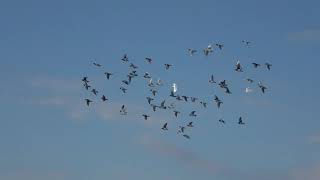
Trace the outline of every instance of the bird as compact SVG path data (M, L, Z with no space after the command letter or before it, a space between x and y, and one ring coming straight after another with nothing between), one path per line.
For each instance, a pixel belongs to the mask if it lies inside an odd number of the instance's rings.
M206 56L210 55L209 54L213 52L213 49L211 44L209 44L207 48L203 49L203 51L205 55Z
M179 126L179 129L177 133L179 134L180 133L184 133L184 131L185 127L181 126Z
M215 45L221 50L223 50L221 49L225 46L224 45L216 43Z
M151 101L154 100L154 99L150 97L146 97L146 98L148 102L148 104L151 104Z
M242 65L241 67L240 61L237 61L235 71L239 72L243 72Z
M89 78L87 77L83 77L82 80L84 83L89 83L91 81L86 80Z
M102 65L98 63L95 62L92 64L98 67L101 67Z
M240 125L244 125L245 123L243 121L241 115L238 120L238 124Z
M255 81L249 78L245 79L250 83L253 83Z
M150 89L151 93L152 91L153 96L156 96L157 91L153 89Z
M152 59L147 57L145 59L147 63L151 64L152 63Z
M170 96L173 97L177 97L174 93L174 91L170 91Z
M159 107L159 108L164 109L166 109L165 103L165 99L164 101L162 101Z
M178 115L179 114L181 113L178 111L173 111L176 118Z
M162 83L161 79L158 79L156 83L158 86L162 86L163 83Z
M148 72L145 72L145 73L143 77L147 79L151 78L151 77Z
M172 65L173 64L164 64L166 70L168 70Z
M214 101L215 99L216 102L219 109L220 107L223 102L215 95Z
M120 114L123 115L127 115L127 113L125 105L122 105L121 109L120 110Z
M127 85L129 85L129 81L125 80L122 80L122 84L123 83Z
M168 130L167 125L167 123L165 123L161 129L164 130Z
M268 88L266 87L264 85L263 86L261 82L259 82L258 85L262 92L263 93L265 93L265 90Z
M98 91L96 89L92 89L91 92L95 95L97 95Z
M242 44L243 43L247 46L248 46L252 43L249 41L242 40Z
M154 112L156 111L157 106L153 104L151 104L151 106Z
M253 63L251 64L255 67L253 68L257 68L261 65L257 63Z
M232 94L228 87L225 87L226 92L225 90L225 92L228 94Z
M199 103L202 104L205 109L207 107L207 103L202 101Z
M141 115L143 116L146 121L150 116L145 114Z
M216 83L214 79L214 77L215 76L211 75L209 81L209 83Z
M107 79L109 80L111 75L113 75L113 74L109 72L105 72L104 74L105 74Z
M91 102L94 102L89 99L85 99L87 106L89 106Z
M188 48L188 52L190 56L192 56L198 51L194 49Z
M131 63L129 67L134 68L132 69L137 69L139 67L137 66L132 63Z
M224 81L219 82L219 86L222 88L226 88L228 86L226 82L226 80L222 80Z
M272 64L268 63L265 63L265 65L269 71L271 68Z
M194 127L193 124L193 122L190 122L186 125L189 127Z
M149 87L154 87L154 85L152 81L154 81L151 79L153 78L149 79L148 84Z
M186 134L183 134L183 138L184 137L188 139L190 139L190 136Z
M121 60L124 62L128 62L129 60L127 56L127 54L124 54Z
M120 90L124 93L126 93L127 89L123 87L120 87Z
M182 96L181 96L187 103L188 101L188 97L184 95Z
M192 111L189 115L189 116L196 117L198 115L194 114L197 112L196 111Z
M219 119L218 121L223 124L225 124L225 121L223 119Z
M251 87L246 87L245 91L246 93L250 93L253 92L253 89L249 88Z
M195 97L190 97L192 103L193 101L193 103L198 99Z
M84 86L87 91L91 86L86 83L84 83Z
M180 100L179 101L183 100L178 94L176 97L176 100Z
M103 101L107 101L108 100L104 94L101 98L102 100Z

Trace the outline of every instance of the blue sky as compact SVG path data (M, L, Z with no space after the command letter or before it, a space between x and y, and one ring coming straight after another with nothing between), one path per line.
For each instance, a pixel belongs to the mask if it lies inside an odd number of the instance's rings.
M28 1L4 0L0 2L0 74L2 81L0 96L2 103L0 110L0 179L9 180L25 179L30 180L143 179L229 179L246 180L261 179L290 180L320 180L320 126L318 106L320 86L318 82L319 72L320 42L319 1L216 1L143 1L46 1L32 0ZM165 83L157 97L157 102L168 98L168 87L174 82L178 83L180 93L200 97L212 104L206 109L189 104L177 104L183 115L177 121L166 110L152 114L144 98L151 93L145 87L146 81L136 78L125 97L119 92L119 84L129 69L119 61L124 52L128 54L131 61L138 65L140 74L148 70L154 77L160 77ZM111 103L95 103L88 109L82 100L87 97L95 98L84 90L80 80L86 74L94 85L111 99ZM195 127L189 132L192 139L188 140L176 135L174 127L181 123L191 120L187 115L194 108L200 116L195 120ZM200 54L193 57L188 56L186 49L191 47L199 50L214 42L222 42L226 47L206 58ZM242 92L247 85L243 79L247 76L262 80L269 88L266 94L255 92L249 95ZM234 94L227 96L216 87L210 87L207 83L210 74L214 74L217 79L227 79ZM253 61L261 63L268 62L273 64L271 71L253 69L246 66ZM211 101L215 93L225 101L220 111ZM237 59L245 65L245 72L241 74L232 71ZM119 107L127 103L129 114L126 118L118 115ZM103 75L104 69L115 73L114 79L106 81ZM236 125L238 116L243 116L247 124L244 128ZM163 122L169 122L170 131L166 133L159 130ZM91 58L103 64L103 70L94 69ZM147 123L140 117L143 112L153 115ZM163 63L170 63L174 65L171 71L164 71ZM155 64L147 65L144 61L144 57L152 57ZM243 47L241 40L253 41L250 48ZM223 128L217 121L221 116L228 122Z

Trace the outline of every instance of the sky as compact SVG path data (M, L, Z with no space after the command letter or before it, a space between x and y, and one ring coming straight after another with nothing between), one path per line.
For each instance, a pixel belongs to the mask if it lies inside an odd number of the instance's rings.
M283 180L320 180L320 128L319 109L320 45L319 2L314 0L304 1L293 0L287 1L255 1L251 0L235 1L206 0L192 1L156 1L74 0L64 1L28 0L1 0L0 5L0 74L2 81L0 91L1 104L0 113L0 180L55 180L148 179L163 180L196 179L243 180L266 179ZM207 109L188 103L176 103L182 114L180 118L176 118L168 111L152 112L144 97L151 95L144 79L135 78L126 95L121 94L119 87L128 70L127 65L120 62L121 57L127 52L130 61L139 66L138 73L149 72L156 78L161 78L164 82L156 98L156 104L165 99L174 102L168 96L171 83L178 83L179 93L202 98L210 104ZM111 99L104 104L83 88L81 78L87 75L93 86ZM247 76L262 81L268 88L264 95L253 85L255 91L249 95L242 92L248 85L244 80ZM225 95L218 87L207 84L211 73L219 80L226 79L231 87L232 95ZM192 120L196 126L189 131L190 141L176 134L176 126ZM206 58L201 52L209 43L224 43L223 51L217 50ZM262 64L268 62L273 65L271 71L264 69L252 69L250 63L254 61ZM212 100L215 94L224 100L222 108L218 110ZM237 59L244 65L244 73L238 73L233 70ZM128 116L118 115L121 104L127 104ZM103 71L114 71L114 78L108 82L104 76ZM188 56L187 48L196 48L200 52L192 57ZM88 109L83 98L90 98L95 101ZM196 110L199 116L193 119L187 116L191 110ZM247 124L241 127L236 123L240 115ZM144 62L144 57L153 57L154 63L149 65ZM168 122L169 131L163 132L160 128L164 122ZM162 66L166 63L173 64L173 68L166 72ZM142 119L142 113L153 115L147 122ZM243 46L242 40L252 41L250 48ZM94 60L103 65L100 69L91 65ZM217 122L220 117L228 122L223 126Z

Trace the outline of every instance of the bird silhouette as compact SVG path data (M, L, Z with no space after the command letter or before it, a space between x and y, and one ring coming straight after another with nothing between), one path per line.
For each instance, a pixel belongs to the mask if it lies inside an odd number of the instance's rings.
M271 68L272 64L268 63L265 63L265 65L269 71Z
M168 130L167 125L169 123L165 123L161 129L164 130Z
M87 106L89 106L91 102L94 102L89 99L85 99Z
M103 101L107 101L108 100L104 94L101 98L102 100Z
M105 72L104 74L105 74L107 79L109 80L111 75L113 75L113 74L109 72Z
M189 116L196 117L198 115L194 114L197 112L196 111L192 111L189 115Z
M151 116L145 114L141 115L145 118L143 119L146 120Z
M151 64L153 60L152 59L147 57L146 59L145 57L146 62L150 64Z
M245 123L243 121L241 115L238 120L238 124L240 125L244 125Z

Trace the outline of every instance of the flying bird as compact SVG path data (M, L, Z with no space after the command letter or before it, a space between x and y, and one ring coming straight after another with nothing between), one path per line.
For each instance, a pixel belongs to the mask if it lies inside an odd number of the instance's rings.
M148 102L148 104L151 104L151 101L154 100L154 99L150 97L146 97L146 98Z
M103 101L107 101L108 100L104 94L101 98L102 100Z
M152 59L147 57L145 59L147 63L151 64L152 63Z
M214 77L215 76L211 75L209 81L209 83L216 83L214 79Z
M178 111L173 111L176 118L178 115L179 114L181 113Z
M186 134L183 134L183 138L184 137L188 139L190 139L190 136Z
M190 97L192 103L193 101L193 103L198 99L195 97Z
M157 91L153 89L150 89L151 93L152 91L153 96L156 96Z
M82 80L84 83L89 83L91 81L86 80L89 78L87 77L83 77Z
M224 45L216 43L215 45L221 50L223 50L221 49L225 46Z
M188 101L188 97L184 95L182 96L181 96L187 103Z
M266 87L264 85L263 86L261 82L259 82L258 85L262 92L265 93L265 90L268 88Z
M266 66L268 70L270 70L272 65L273 64L267 63L265 63Z
M143 77L147 79L151 78L151 77L148 72L146 72Z
M209 44L207 48L203 49L203 51L205 55L206 56L210 55L209 54L213 52L213 49L211 44Z
M137 69L139 67L137 66L132 63L131 63L129 67L134 68L132 69Z
M141 115L145 118L143 119L146 120L151 116L145 114Z
M199 103L202 104L205 109L207 107L207 103L202 101Z
M127 54L124 54L121 60L124 62L128 62L129 60L127 56Z
M126 93L127 89L123 87L120 87L120 90L124 93Z
M120 110L120 114L123 115L127 115L127 113L125 105L122 105L121 109Z
M253 83L255 81L249 78L245 79L250 83Z
M95 62L92 64L98 67L101 67L102 65L98 63Z
M165 123L161 129L164 130L168 130L167 125L167 123Z
M98 91L96 89L92 89L91 92L95 95L97 95Z
M94 102L89 99L85 99L87 106L89 106L91 102Z
M193 124L193 122L189 122L187 126L190 127L194 127Z
M243 121L241 115L238 120L238 124L240 125L244 125L245 123Z
M243 72L242 65L241 67L240 61L237 61L235 71L239 72Z
M162 101L159 107L159 108L164 109L166 109L165 103L165 99L164 101Z
M188 52L190 56L192 56L198 51L194 49L188 48Z
M84 86L87 91L91 86L86 83L84 83Z
M257 63L253 63L251 64L255 67L253 68L257 68L261 65Z
M189 115L189 116L196 117L198 115L194 114L197 112L196 111L192 111Z
M122 84L123 83L127 85L129 85L129 81L125 80L122 80Z
M109 80L111 75L113 75L113 74L109 72L105 72L104 74L105 74L107 79Z
M153 104L151 104L151 106L154 112L156 111L157 106Z
M225 121L223 119L219 119L219 122L223 124L225 124Z
M173 64L164 64L166 70L168 70L172 65Z

